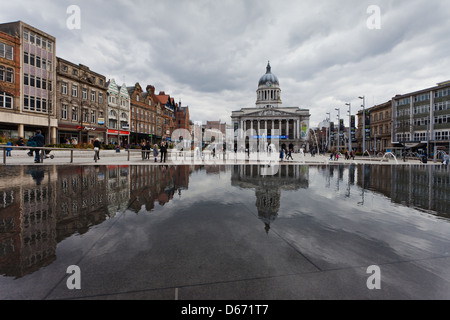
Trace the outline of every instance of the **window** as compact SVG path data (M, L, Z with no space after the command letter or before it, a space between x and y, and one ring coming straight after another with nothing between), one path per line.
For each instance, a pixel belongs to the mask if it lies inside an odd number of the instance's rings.
M46 90L47 88L47 80L46 79L42 79L42 89Z
M95 101L96 95L95 91L91 91L91 101L95 102L93 101Z
M37 112L41 112L41 98L36 97L36 110Z
M4 108L11 109L13 108L13 96L7 93L3 92L0 91L0 108Z
M87 90L88 89L84 88L82 90L82 98L85 100L87 100Z
M51 52L52 52L52 44L49 40L47 43L47 50Z
M78 121L78 107L72 107L72 120L74 121Z
M65 65L63 65L62 68L63 71L66 72L68 71L68 67Z
M88 109L83 109L83 119L82 121L84 122L88 122L89 114L89 113Z
M36 88L41 88L41 78L40 77L36 77Z
M41 45L41 38L38 36L36 36L36 45L40 47Z
M91 111L91 123L94 123L95 125L96 121L96 111Z
M78 75L78 70L77 69L73 69L72 72L73 75Z
M30 64L31 66L35 66L35 55L34 54L30 54Z
M32 33L30 33L30 38L29 36L30 43L34 44L35 42L35 35Z
M5 44L4 43L0 43L0 57L5 58L9 60L13 60L13 47Z
M5 67L1 66L0 67L0 81L5 81Z
M29 75L28 74L24 74L24 85L29 85Z
M14 82L14 70L11 68L7 68L6 75L6 81L12 83Z
M42 39L42 48L45 49L46 49L47 45L47 43L45 39Z
M29 108L29 97L30 96L26 95L24 97L24 105L23 103L24 107L24 110L28 110Z
M61 118L65 120L67 120L68 116L68 106L64 104L63 103L61 110Z
M24 39L24 40L28 42L29 40L29 32L28 31L24 31L23 35Z
M47 70L47 60L46 59L42 59L42 68L43 70Z
M77 97L78 95L78 87L74 85L72 85L72 95L73 97Z
M66 94L67 96L68 92L68 84L64 82L62 82L62 94Z
M25 64L29 64L29 54L26 52L24 52L24 62Z
M31 75L30 76L30 85L31 87L35 87L35 76Z
M140 98L139 95L136 95L136 100L138 103Z
M99 101L99 103L103 103L103 94L101 93L99 93L98 103Z
M29 100L30 104L29 102L29 110L31 111L35 111L35 97L30 97Z

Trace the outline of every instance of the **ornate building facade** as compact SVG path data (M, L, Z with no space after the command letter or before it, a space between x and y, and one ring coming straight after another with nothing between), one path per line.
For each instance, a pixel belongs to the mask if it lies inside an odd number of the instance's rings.
M259 141L263 139L270 144L272 139L278 139L281 144L293 144L296 152L301 148L309 149L308 137L309 131L310 113L308 109L302 109L298 107L282 107L280 80L271 71L270 63L268 63L265 74L260 79L258 83L256 107L250 108L243 108L237 111L233 111L231 118L234 128L236 138L247 138L256 137Z
M107 129L105 121L105 117L107 112L107 105L106 80L105 76L101 75L90 70L88 66L78 65L64 59L57 57L57 84L56 88L58 119L58 142L61 143L77 141L79 143L93 143L93 140L97 138L102 142L106 142L106 133Z

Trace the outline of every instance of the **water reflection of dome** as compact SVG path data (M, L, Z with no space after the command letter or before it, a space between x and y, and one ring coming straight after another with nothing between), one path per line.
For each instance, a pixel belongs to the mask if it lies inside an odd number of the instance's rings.
M261 171L264 166L256 165L239 165L234 167L232 174L231 181L232 186L237 186L246 189L254 189L256 197L256 204L259 219L264 222L266 232L270 231L270 224L277 218L280 207L281 195L282 190L297 190L303 188L308 188L308 171L306 166L279 166L278 173L272 176L263 176Z

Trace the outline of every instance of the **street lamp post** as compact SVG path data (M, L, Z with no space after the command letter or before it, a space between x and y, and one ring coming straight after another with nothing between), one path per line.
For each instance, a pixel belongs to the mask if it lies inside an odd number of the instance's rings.
M328 112L327 111L328 119L327 117L328 123L328 141L327 146L328 144L328 150L331 150L331 114Z
M365 96L360 97L358 98L363 100L363 106L362 104L363 110L363 128L362 132L363 144L363 148L362 152L364 153L366 150L366 143L365 139L366 135L365 120L366 115L365 112Z
M338 111L338 138L337 142L338 140L337 147L337 152L339 152L340 144L340 108L335 108L336 111Z
M350 153L352 150L352 145L351 128L352 130L351 123L351 103L346 103L346 104L349 108L348 112L349 114L349 123L348 140L348 144L349 148L348 149Z

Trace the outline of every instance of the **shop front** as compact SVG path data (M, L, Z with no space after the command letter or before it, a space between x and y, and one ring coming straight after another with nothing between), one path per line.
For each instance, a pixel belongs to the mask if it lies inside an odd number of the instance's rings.
M92 144L97 137L101 142L104 142L106 138L106 128L95 126L84 126L69 124L60 124L58 127L58 143L63 144Z
M125 147L129 142L129 137L130 133L131 132L127 131L108 129L107 132L107 143L110 144L119 144L123 147Z

